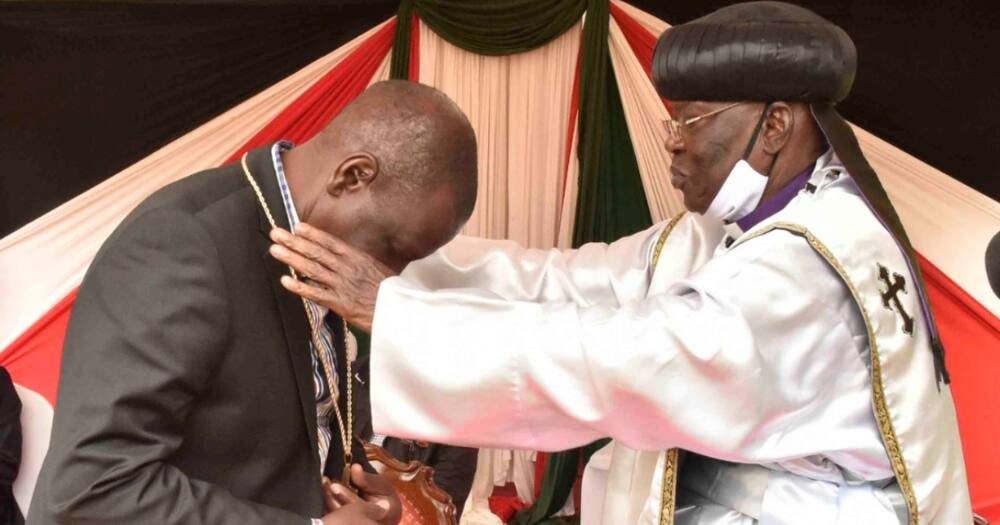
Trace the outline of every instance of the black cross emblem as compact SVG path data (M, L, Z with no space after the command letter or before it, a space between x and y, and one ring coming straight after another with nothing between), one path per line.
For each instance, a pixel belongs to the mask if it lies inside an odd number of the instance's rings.
M888 268L878 264L879 274L879 278L886 286L886 290L881 292L881 298L883 306L887 309L892 310L899 314L903 322L903 332L912 336L914 322L904 309L898 297L899 292L908 293L905 287L906 283L905 278L898 273L893 272L891 280Z

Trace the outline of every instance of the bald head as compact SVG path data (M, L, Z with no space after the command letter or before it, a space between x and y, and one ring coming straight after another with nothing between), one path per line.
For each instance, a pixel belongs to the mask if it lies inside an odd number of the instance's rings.
M375 83L351 103L322 131L320 139L334 157L352 152L368 152L378 161L381 181L374 189L392 192L423 193L447 186L454 190L456 213L463 222L471 215L475 202L477 187L477 150L474 130L462 110L441 91L419 83L400 80L389 80Z
M428 255L454 237L471 215L477 194L477 154L475 134L467 118L456 104L440 91L414 82L393 80L374 84L352 102L315 138L285 154L285 168L294 201L303 220L338 237L398 270L411 261Z

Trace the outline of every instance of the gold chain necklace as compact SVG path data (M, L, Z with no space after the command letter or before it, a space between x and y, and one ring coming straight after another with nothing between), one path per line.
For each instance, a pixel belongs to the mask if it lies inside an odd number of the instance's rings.
M352 441L349 439L352 435L353 418L352 401L352 366L350 357L345 350L346 372L347 412L346 426L337 400L333 398L333 387L334 383L332 372L333 366L325 352L319 350L322 348L318 339L318 323L309 307L306 298L301 298L310 326L310 335L314 352L318 354L334 407L343 447L344 463L344 469L341 481L345 487L350 488L350 471L352 460ZM248 153L244 153L241 163L244 174L255 193L260 204L263 209L271 227L278 228L270 210L256 181L251 174L246 161ZM346 350L349 331L348 324L344 320L344 347ZM289 266L291 276L299 281L296 270Z

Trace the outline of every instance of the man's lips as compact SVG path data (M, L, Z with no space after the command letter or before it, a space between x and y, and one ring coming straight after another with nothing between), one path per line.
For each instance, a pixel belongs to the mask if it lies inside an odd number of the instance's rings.
M670 169L671 175L671 183L673 187L679 190L683 191L683 188L688 179L688 177L685 173L678 169L672 166Z

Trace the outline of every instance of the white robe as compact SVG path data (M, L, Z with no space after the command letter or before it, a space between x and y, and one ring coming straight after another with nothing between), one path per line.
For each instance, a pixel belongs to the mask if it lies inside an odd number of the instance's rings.
M780 230L728 249L720 243L722 230L689 213L677 225L661 257L685 259L676 275L653 274L649 259L664 224L608 245L592 244L573 251L525 250L509 242L462 238L381 285L372 328L372 412L377 433L472 446L562 450L610 436L616 440L603 508L603 523L656 523L659 519L658 476L664 463L662 449L679 448L737 464L711 462L709 473L733 486L680 479L680 489L695 512L686 514L679 494L677 523L850 523L852 510L864 509L865 523L899 523L899 502L879 489L893 481L893 471L873 415L866 326L842 278L800 237ZM740 482L755 479L759 490L740 492ZM825 191L853 191L843 183Z

